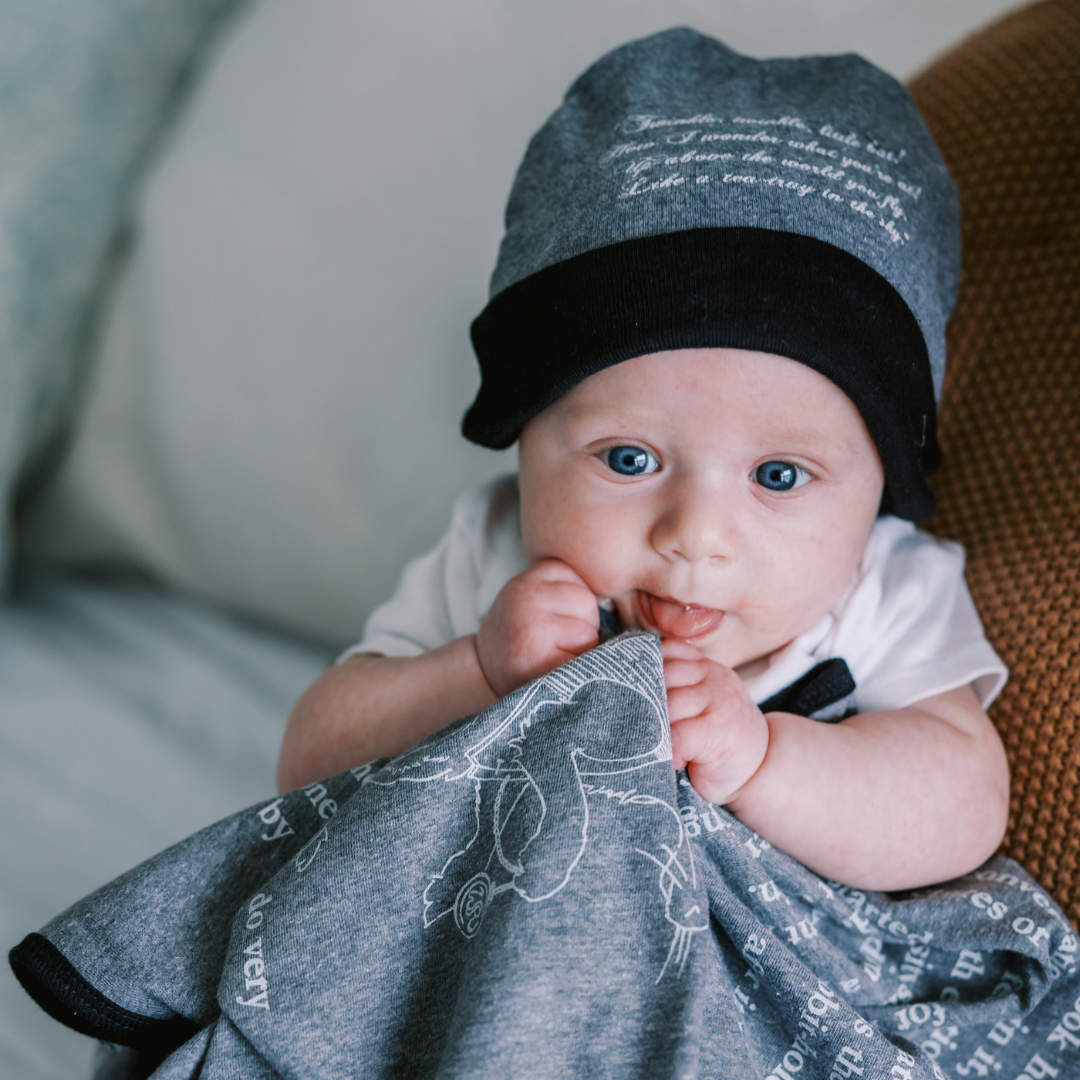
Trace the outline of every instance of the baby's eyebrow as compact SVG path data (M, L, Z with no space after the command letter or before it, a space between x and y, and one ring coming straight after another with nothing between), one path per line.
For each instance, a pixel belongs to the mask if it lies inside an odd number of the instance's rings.
M568 419L571 423L578 424L582 423L601 424L622 428L635 428L656 422L656 414L647 409L626 408L606 405L583 405L569 409Z
M791 425L782 425L768 430L765 435L766 441L788 444L793 446L803 444L820 445L824 442L831 442L835 437L834 433L826 432L819 428L804 427ZM846 444L851 445L850 440L845 435L844 440Z
M820 446L824 444L836 445L838 441L848 452L858 452L859 445L849 432L838 433L835 429L816 424L800 423L799 419L777 419L763 434L764 440L774 443L784 443L794 448L799 445Z

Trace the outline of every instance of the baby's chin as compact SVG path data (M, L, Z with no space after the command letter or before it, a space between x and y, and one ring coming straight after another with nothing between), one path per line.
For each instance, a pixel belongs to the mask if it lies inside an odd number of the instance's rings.
M769 666L771 657L790 643L790 639L763 651L759 648L740 643L716 642L693 643L705 657L733 670L744 679L751 678L764 672Z

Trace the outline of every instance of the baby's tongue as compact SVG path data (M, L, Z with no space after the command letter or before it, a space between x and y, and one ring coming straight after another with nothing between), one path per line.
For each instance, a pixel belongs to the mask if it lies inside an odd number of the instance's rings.
M649 607L653 624L663 633L682 638L689 638L706 633L716 628L723 618L725 612L714 609L681 604L647 594L646 600Z

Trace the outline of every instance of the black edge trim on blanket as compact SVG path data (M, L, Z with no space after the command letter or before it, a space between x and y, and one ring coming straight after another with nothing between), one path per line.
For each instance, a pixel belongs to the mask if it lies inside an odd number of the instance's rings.
M726 347L772 353L804 362L837 384L857 406L877 446L885 468L885 510L918 522L931 514L935 503L925 478L939 466L934 395L926 342L916 319L901 295L885 278L852 254L816 238L761 228L725 227L695 229L634 239L592 250L541 269L497 293L472 324L471 335L482 373L482 385L461 426L465 437L487 447L506 448L517 438L524 423L591 374L632 357L683 348Z
M14 974L27 992L50 1016L80 1033L106 1041L163 1056L190 1038L199 1030L197 1025L184 1017L177 1016L165 1019L142 1016L117 1005L90 984L55 946L41 934L32 933L10 951L9 961Z
M762 712L783 712L809 717L814 713L847 697L855 691L856 683L845 661L841 658L831 658L818 664L797 680L759 705ZM838 716L822 722L837 722L845 717Z

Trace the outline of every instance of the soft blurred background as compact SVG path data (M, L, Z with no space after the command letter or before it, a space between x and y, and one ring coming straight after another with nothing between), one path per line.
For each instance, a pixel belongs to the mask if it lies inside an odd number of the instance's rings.
M438 538L455 494L515 460L465 444L457 424L477 385L467 326L484 304L507 192L527 141L583 67L616 44L672 25L689 24L755 56L857 51L904 81L952 44L1014 5L1011 0L414 0L380 5L332 0L0 0L0 480L9 506L2 555L10 586L0 616L0 942L5 950L77 898L184 835L271 792L277 746L291 702L391 591L403 563ZM41 1014L4 967L0 977L0 1077L51 1080L89 1075L92 1044Z

